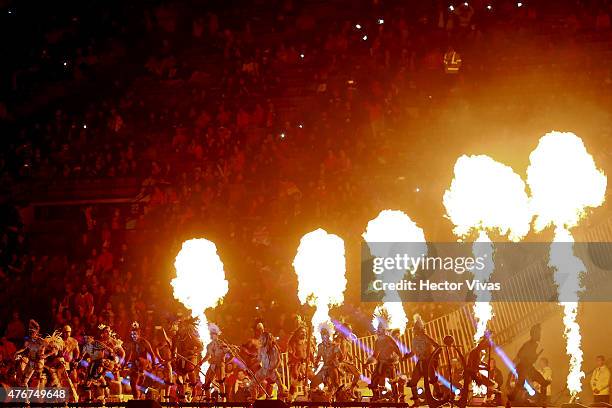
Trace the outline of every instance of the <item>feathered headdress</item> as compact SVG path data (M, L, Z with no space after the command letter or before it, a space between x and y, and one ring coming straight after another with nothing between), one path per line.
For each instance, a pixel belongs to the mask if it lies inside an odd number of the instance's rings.
M64 347L64 341L61 336L61 332L59 330L55 330L51 335L46 336L44 340L47 347L52 348L50 349L62 350Z
M197 326L199 322L199 317L190 317L188 318L182 318L178 320L179 327L183 328L184 329L193 329L197 331Z
M334 333L334 329L332 324L330 323L332 322L322 322L318 327L318 329L320 333L326 332L329 334L327 335L332 335Z
M384 332L388 329L390 318L387 310L383 307L377 307L374 312L374 315L372 323L376 332Z
M38 322L33 319L30 319L29 322L28 326L29 330L35 330L39 331L40 330L40 326Z
M263 319L259 318L257 318L254 323L253 328L253 330L257 331L261 331L261 332L265 331L264 322L263 324Z
M296 318L296 323L297 329L307 329L307 324L303 317L301 315L297 315Z
M97 329L101 332L105 330L109 330L109 337L114 346L121 346L123 342L118 336L116 332L113 331L109 325L104 324L100 324Z
M221 334L221 330L216 324L212 323L208 323L208 329L211 335L216 334L214 335L219 335Z
M416 328L420 328L418 329L424 330L425 326L425 324L420 314L414 314L413 316L414 326Z

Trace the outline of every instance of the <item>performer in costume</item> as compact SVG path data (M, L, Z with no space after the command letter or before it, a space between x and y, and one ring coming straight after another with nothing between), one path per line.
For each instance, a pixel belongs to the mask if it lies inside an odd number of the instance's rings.
M200 367L201 354L203 350L203 344L199 337L197 327L198 318L187 318L175 321L171 326L170 331L170 335L167 340L170 343L173 357L172 368L176 375L175 380L177 387L177 398L181 401L185 399L186 391L187 386L193 387L197 384Z
M430 383L434 385L434 393L438 394L440 392L435 373L435 369L428 373L429 358L435 347L439 344L426 333L425 325L420 315L416 314L413 317L414 326L413 331L412 349L407 357L416 357L415 365L407 385L411 387L412 399L415 405L419 405L421 400L417 391L417 385L420 379L428 374Z
M374 363L375 367L372 375L371 382L369 386L373 393L373 400L381 398L381 390L385 385L385 379L394 379L397 375L396 368L402 354L398 346L391 336L387 335L386 322L380 319L379 324L376 330L377 337L375 341L373 352L367 362L371 364Z
M278 370L281 363L281 353L275 339L271 333L264 331L260 338L260 345L258 353L259 359L259 368L255 374L257 380L263 384L266 389L267 394L271 397L273 385L276 384L278 389L278 398L286 397L287 389L282 381L281 376Z
M139 323L135 321L131 325L130 339L125 345L126 355L125 363L130 366L130 385L132 393L134 399L141 399L142 395L141 388L144 382L145 372L152 370L152 363L159 359L148 340L141 336L141 332Z
M392 388L392 392L395 400L399 402L404 402L405 398L404 392L405 386L407 383L407 377L400 372L400 360L402 361L408 358L410 355L409 353L403 355L401 359L398 359L393 370L395 374L394 378L390 379L390 383ZM400 329L395 329L391 331L391 337L395 342L400 350L405 350L405 346L402 345Z
M334 339L338 346L340 353L340 363L339 367L341 373L350 377L350 382L347 389L348 396L354 398L358 383L360 379L360 373L355 363L357 359L352 350L352 340L350 337L355 335L352 332L352 325L344 323L343 325L348 334L341 330L337 331Z
M64 348L64 342L59 331L58 330L44 339L45 343L45 350L43 357L46 375L47 380L45 386L52 387L59 387L63 385L60 378L65 378L67 375L65 371L65 367L62 352Z
M311 383L311 389L318 387L322 382L330 395L334 395L337 389L340 385L340 370L341 350L338 344L331 340L328 327L323 326L320 331L322 341L317 348L317 353L314 362L315 368L321 362L323 363L322 367L314 377Z
M526 379L538 383L541 391L539 395L540 402L545 407L546 401L547 388L550 384L534 366L539 356L544 350L537 351L541 337L541 326L538 323L530 328L530 339L522 345L517 354L515 361L517 376L514 386L508 396L507 407L519 400L518 396L524 388L524 383Z
M464 383L471 384L473 380L477 386L487 386L487 395L490 392L495 392L499 385L492 379L488 375L484 375L481 371L489 372L491 369L486 352L490 352L491 340L490 341L491 334L488 330L479 342L468 354L466 360L466 364L464 372Z
M40 382L43 378L44 360L43 356L45 351L45 341L40 335L40 324L31 318L28 325L28 332L29 336L26 340L23 348L19 350L15 353L16 358L24 355L25 368L22 377L22 383L19 385L26 387L30 385L30 381L35 373Z
M62 329L62 333L61 335L64 342L64 347L62 353L66 366L67 374L73 384L77 384L77 371L74 366L79 359L80 355L79 345L77 340L71 336L72 332L71 326L65 325Z
M219 337L221 333L219 327L214 324L210 323L208 325L211 341L206 347L206 354L201 363L208 362L209 366L205 376L204 390L207 399L210 399L210 387L212 382L216 380L219 385L219 391L221 395L221 399L225 399L225 394L226 364L229 353L229 350L225 343L220 340Z
M162 392L162 397L165 401L170 397L170 389L174 382L174 375L172 365L173 356L172 349L172 343L170 338L163 327L156 327L155 337L153 346L157 355L159 356L160 362L159 370L164 381L164 386ZM176 333L178 330L178 323L173 322L169 329L171 333Z
M247 366L252 372L256 372L260 369L259 351L261 344L261 339L265 331L263 323L258 319L253 327L253 335L246 343L242 345L241 355L242 355Z
M287 351L288 355L288 364L290 383L289 393L291 398L294 399L299 385L306 386L308 381L313 375L307 371L307 361L310 356L311 360L314 356L315 344L314 338L310 342L310 350L308 350L309 342L307 336L307 328L305 323L300 318L300 323L290 337L288 341Z
M117 378L119 375L118 369L121 361L125 358L125 352L122 346L122 341L116 337L116 335L109 326L102 324L98 326L98 335L96 339L88 338L83 348L83 355L82 360L86 361L87 372L84 386L87 396L87 400L92 400L95 390L97 394L102 389L100 397L103 399L110 394L109 386L104 374L107 372L113 373L113 377Z

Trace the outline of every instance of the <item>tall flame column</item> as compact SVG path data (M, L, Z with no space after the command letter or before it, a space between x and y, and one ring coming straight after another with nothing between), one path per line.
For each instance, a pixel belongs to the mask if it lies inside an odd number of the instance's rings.
M585 216L587 207L598 207L604 203L607 179L604 173L596 167L593 157L588 153L582 140L573 133L551 132L541 138L537 147L530 155L530 162L527 172L527 179L531 192L531 209L535 217L535 228L538 232L551 225L555 227L554 240L550 249L549 265L556 270L555 275L560 303L564 311L563 323L565 327L566 351L570 359L567 387L573 400L582 389L581 379L586 375L582 371L582 356L580 328L576 320L578 309L579 275L585 271L585 265L573 254L573 245L574 239L570 231Z
M318 343L321 341L320 330L321 326L327 326L329 332L333 334L334 328L329 315L330 306L343 304L344 298L344 293L347 283L345 275L346 267L344 241L336 235L328 233L321 228L306 234L302 237L293 264L294 269L298 279L298 298L302 304L308 304L315 307L315 312L311 320L314 335Z
M192 239L184 242L181 249L175 259L176 276L171 282L175 298L191 311L191 315L198 318L198 333L200 338L205 346L211 341L205 310L217 306L228 292L228 282L225 278L224 266L217 252L217 247L213 242L206 239Z
M366 230L362 235L370 249L371 255L378 257L393 256L389 252L392 248L394 243L408 243L410 250L415 252L412 256L427 255L427 249L424 232L407 214L398 210L384 210L379 213L377 217L368 222ZM383 297L383 304L376 307L374 313L373 324L376 328L381 323L379 316L385 315L388 319L386 323L388 329L399 329L403 335L408 322L401 298L396 290L385 290ZM407 272L412 274L416 271L412 268L408 270L401 270L387 271L392 275L385 278L395 281L401 280Z
M508 235L511 240L518 241L529 232L531 216L528 207L528 199L523 180L510 167L496 161L486 155L472 156L463 155L457 161L454 168L454 178L449 189L444 194L443 201L447 215L455 226L453 232L462 239L475 232L479 235L473 245L473 253L486 259L483 270L473 270L475 278L485 281L489 279L494 270L493 254L494 248L487 231L495 231L502 235ZM482 337L493 314L490 302L491 297L489 292L479 290L474 308L477 326L474 339L477 343Z

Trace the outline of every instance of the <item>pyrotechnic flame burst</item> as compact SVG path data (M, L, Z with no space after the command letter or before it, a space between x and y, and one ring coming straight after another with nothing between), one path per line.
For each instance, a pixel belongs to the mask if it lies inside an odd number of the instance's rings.
M573 253L573 238L570 231L585 214L587 207L598 207L604 203L607 179L604 173L596 167L593 157L588 153L581 139L571 132L551 132L541 138L537 147L530 155L530 164L527 171L527 179L531 192L531 209L535 217L535 229L539 231L550 225L555 225L554 241L551 246L549 265L556 269L555 278L560 298L572 300L560 302L564 309L563 323L565 327L566 351L570 358L567 386L573 399L582 389L581 380L585 375L581 368L582 362L581 337L578 323L576 322L578 293L580 289L579 275L586 270L584 265ZM554 245L565 241L568 245Z
M479 236L473 245L472 251L475 257L480 257L484 263L484 267L481 271L474 267L474 278L481 281L487 281L490 277L494 268L493 256L494 250L493 244L485 231L480 231ZM487 291L479 291L477 294L477 299L473 308L476 319L476 330L474 336L475 342L479 342L486 332L488 322L494 315L491 303L491 294Z
M225 278L225 274L223 264L217 252L216 244L206 239L191 239L184 242L181 249L175 259L176 277L171 280L174 297L190 310L192 316L199 319L197 330L200 338L205 346L210 342L210 335L208 329L208 323L205 313L205 309L216 307L228 292L228 282Z
M465 238L475 230L480 233L473 247L474 256L484 256L485 266L482 271L473 270L476 279L487 282L494 270L493 255L493 245L486 231L495 231L517 242L529 232L531 218L524 181L512 168L496 161L486 155L470 156L463 155L457 161L454 168L454 178L449 189L444 194L443 201L447 215L456 227L452 231L461 238ZM477 343L484 334L488 323L493 316L493 312L490 302L490 293L479 290L474 308L477 325L474 339Z
M382 210L377 217L369 222L365 231L362 235L368 245L374 257L386 257L394 254L388 253L390 246L373 244L377 243L387 243L404 242L411 243L410 250L414 250L415 254L408 254L416 257L428 254L423 230L403 212L398 210ZM403 335L408 321L399 293L395 290L385 290L383 298L383 305L379 305L375 310L372 324L376 329L381 322L380 316L388 316L387 329L399 329ZM385 278L392 282L401 280L405 275L406 271L385 271ZM408 269L412 275L416 272L412 269ZM422 245L417 244L413 243L422 243Z
M507 236L513 241L518 241L528 233L530 228L531 215L529 211L527 195L525 191L525 184L519 175L514 172L512 168L494 160L486 155L470 156L463 155L457 161L454 168L454 178L451 183L450 189L445 192L443 200L447 215L456 227L452 230L458 237L466 237L473 231L497 231L500 235Z
M604 173L596 167L593 157L587 151L581 139L571 132L551 132L541 138L537 147L530 155L530 163L527 173L527 179L531 192L530 206L532 212L535 216L535 228L537 232L550 225L561 226L568 229L575 226L584 215L587 207L598 207L604 203L607 179Z
M302 304L308 304L315 307L315 312L312 318L313 332L318 343L321 342L320 329L323 325L328 327L330 334L335 330L329 315L330 306L335 306L343 303L347 281L345 275L346 267L344 241L336 235L328 233L320 228L303 236L293 262L293 266L298 278L298 298Z

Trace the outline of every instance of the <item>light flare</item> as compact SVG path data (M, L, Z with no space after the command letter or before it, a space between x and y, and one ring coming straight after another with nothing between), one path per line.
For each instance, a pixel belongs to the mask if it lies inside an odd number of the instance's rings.
M175 259L174 265L176 270L176 277L171 280L174 297L190 310L192 317L198 317L197 329L199 337L204 345L204 355L206 346L211 340L208 328L208 323L205 313L206 309L213 308L220 304L223 298L228 292L228 282L225 278L224 266L218 254L216 245L208 239L191 239L183 242L182 247Z
M395 255L392 251L393 243L410 243L409 250L414 253L408 256L418 256L427 254L427 249L424 232L407 214L398 210L383 210L372 220L368 222L366 229L362 236L368 245L373 256L378 257L386 257ZM408 321L401 298L396 290L386 289L382 300L384 305L379 305L375 310L372 323L375 328L382 323L379 317L386 315L388 320L386 324L388 329L399 329L402 335L405 331ZM407 271L395 270L389 270L385 272L386 281L397 282L404 278ZM412 274L416 272L412 267L407 270Z
M304 235L301 239L293 264L298 280L298 298L302 304L308 304L315 307L315 312L312 318L313 333L318 343L321 343L320 328L326 325L331 335L334 331L334 326L330 319L329 312L331 306L341 305L344 300L344 293L347 283L345 275L346 267L344 241L336 235L328 233L320 228Z
M593 158L587 151L581 138L570 132L558 132L554 131L547 134L541 138L537 147L530 155L530 164L527 170L527 179L531 192L530 206L535 217L534 226L537 232L551 225L555 226L554 239L550 249L549 266L555 268L554 280L557 284L560 303L564 311L563 323L566 342L566 352L570 358L568 375L565 383L573 400L582 389L582 380L585 375L582 369L583 354L581 348L581 340L580 327L576 320L578 309L578 295L581 288L579 276L587 270L581 260L574 255L573 248L574 240L570 230L585 216L587 207L593 208L604 204L607 181L605 174L597 168Z

